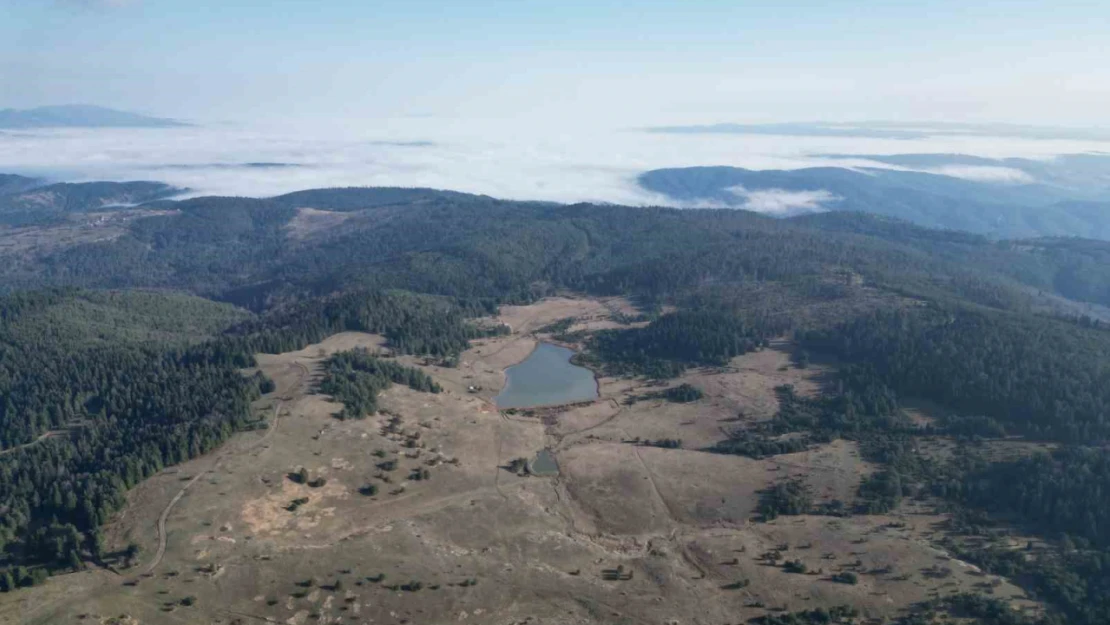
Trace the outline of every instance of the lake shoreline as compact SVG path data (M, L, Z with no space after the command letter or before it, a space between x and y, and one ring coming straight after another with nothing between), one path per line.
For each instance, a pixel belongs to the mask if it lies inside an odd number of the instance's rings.
M499 410L532 409L595 401L600 398L600 383L596 371L571 363L576 353L573 349L547 341L537 341L531 353L522 361L505 369L506 384L492 400ZM589 375L589 390L585 391L585 372Z

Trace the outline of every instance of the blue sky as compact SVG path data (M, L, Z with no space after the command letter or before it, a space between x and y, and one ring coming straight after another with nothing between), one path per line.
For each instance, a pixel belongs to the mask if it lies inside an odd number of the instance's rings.
M433 0L375 1L279 0L249 3L232 0L0 0L0 107L83 102L201 120L373 118L421 115L529 119L603 120L628 124L746 121L892 119L1102 124L1110 103L1110 2L857 2L625 1Z

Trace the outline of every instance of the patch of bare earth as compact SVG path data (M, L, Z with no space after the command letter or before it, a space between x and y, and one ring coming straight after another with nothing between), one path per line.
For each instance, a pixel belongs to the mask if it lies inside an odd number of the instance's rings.
M294 240L307 240L328 233L349 220L355 214L350 212L342 212L328 211L304 207L298 208L295 215L285 227L289 237Z

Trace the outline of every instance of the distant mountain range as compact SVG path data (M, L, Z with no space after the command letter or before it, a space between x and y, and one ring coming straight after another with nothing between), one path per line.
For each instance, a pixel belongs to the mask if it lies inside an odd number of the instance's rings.
M176 127L189 125L171 119L159 118L92 105L61 105L57 106L46 106L29 109L0 109L0 128L13 129L54 128L64 127L73 128L135 128Z
M652 127L644 129L649 132L677 134L739 134L826 137L853 137L895 139L916 139L941 135L958 135L1039 139L1084 140L1110 140L1110 128L1074 128L995 123L894 122L878 121L859 122L802 122L755 124L725 123Z
M699 167L653 170L642 174L638 180L641 186L679 204L698 204L751 209L783 216L824 211L858 211L894 217L928 227L963 230L1001 238L1019 238L1039 236L1076 236L1110 240L1110 155L1095 154L1073 155L1047 161L1023 159L985 159L963 155L905 155L885 156L827 155L836 158L870 159L878 165L873 168L818 167L793 170L752 170L730 167ZM967 179L968 174L1001 172L1018 176L1003 180ZM910 171L880 168L881 164L929 171Z

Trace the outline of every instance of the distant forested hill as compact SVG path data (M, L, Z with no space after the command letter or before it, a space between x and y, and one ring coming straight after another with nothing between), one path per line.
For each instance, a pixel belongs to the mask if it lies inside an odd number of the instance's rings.
M509 201L440 192L365 189L316 191L271 200L211 197L149 204L168 213L132 221L123 235L109 240L65 246L34 256L23 255L0 268L0 285L12 288L39 285L115 288L136 287L182 289L260 309L288 297L326 293L345 286L399 288L446 295L525 299L559 288L660 298L712 284L823 279L851 270L874 282L895 281L907 288L954 290L984 301L1025 298L1011 282L994 274L982 274L922 250L879 238L829 232L736 210L701 211L590 205L567 206ZM297 227L324 211L343 216L336 225L299 237ZM308 204L317 211L303 216L295 205Z
M828 167L787 170L752 170L730 167L699 167L653 170L638 177L641 186L676 202L742 207L759 205L749 204L751 192L819 194L820 202L795 208L794 213L819 210L864 212L899 218L928 227L961 230L1002 238L1023 238L1043 236L1075 236L1110 240L1110 157L1078 155L1054 165L1031 161L992 160L954 155L903 155L902 161L894 157L861 157L893 165L933 168L936 172ZM995 181L965 179L944 173L946 167L975 167L1014 172L1015 179Z
M113 210L120 207L139 204L173 196L183 190L163 183L146 181L69 183L43 184L38 180L16 176L0 177L0 225L21 226L49 224L63 220L70 214Z
M985 237L953 230L939 230L920 227L906 221L869 214L845 212L831 212L791 218L792 222L823 230L864 235L919 249L935 258L944 259L983 271L1009 276L1020 283L1076 301L1110 306L1110 241L1065 237L1048 237L1001 241L993 241Z
M845 272L860 276L866 284L896 285L907 292L933 295L943 293L989 305L1011 308L1027 305L1038 291L1096 303L1107 303L1098 242L1081 245L1063 240L996 243L975 235L925 229L897 220L842 212L781 220L742 210L691 210L503 201L481 196L421 189L325 189L266 199L205 197L180 201L159 200L143 206L163 213L133 220L111 239L62 241L37 253L13 252L0 267L0 288L67 286L98 288L171 288L230 301L259 310L291 298L324 294L350 286L405 289L444 295L524 300L560 287L602 293L629 293L656 299L726 284L779 283L797 290L802 282L844 280ZM43 226L42 237L52 236L49 224ZM158 195L166 190L149 186L148 191Z
M23 176L8 174L0 174L0 194L5 195L19 192L43 184L40 180Z
M72 127L103 128L108 127L173 127L187 125L174 120L159 118L90 105L58 105L40 107L29 109L0 109L0 128L21 129L33 128Z

